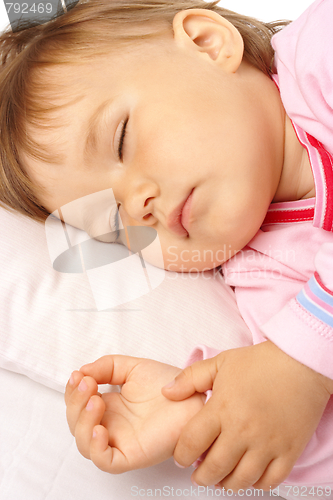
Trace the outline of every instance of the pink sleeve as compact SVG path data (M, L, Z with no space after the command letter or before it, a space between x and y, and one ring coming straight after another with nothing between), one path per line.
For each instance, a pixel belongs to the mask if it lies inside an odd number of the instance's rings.
M315 258L316 272L301 290L296 297L289 301L281 311L273 316L268 322L261 327L263 334L290 356L329 378L333 379L333 243L326 243L320 249Z
M327 151L333 153L333 32L332 28L333 0L317 0L295 21L273 37L272 44L275 51L275 64L278 74L281 97L288 116L300 127L321 142ZM333 379L333 244L329 243L321 247L315 258L315 273L295 298L289 300L280 312L276 314L261 327L263 334L288 354L316 371ZM332 210L332 199L327 209Z
M333 37L332 23L333 15L333 0L317 0L295 21L279 32L272 39L272 45L275 51L275 64L279 79L281 97L288 115L295 123L322 143L327 151L333 152Z

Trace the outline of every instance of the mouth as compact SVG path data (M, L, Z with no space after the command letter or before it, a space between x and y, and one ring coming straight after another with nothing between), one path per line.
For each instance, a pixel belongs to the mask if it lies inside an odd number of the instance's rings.
M188 231L190 223L189 224L190 212L190 208L194 187L184 200L171 212L167 218L167 222L166 223L168 228L176 234L181 236L182 235L189 235Z

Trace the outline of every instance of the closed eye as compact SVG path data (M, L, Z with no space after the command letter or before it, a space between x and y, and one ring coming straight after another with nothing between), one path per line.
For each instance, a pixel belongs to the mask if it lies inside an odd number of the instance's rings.
M119 161L123 161L123 148L126 132L126 128L129 118L128 116L126 120L123 120L123 124L121 136L119 140L118 149L118 157Z

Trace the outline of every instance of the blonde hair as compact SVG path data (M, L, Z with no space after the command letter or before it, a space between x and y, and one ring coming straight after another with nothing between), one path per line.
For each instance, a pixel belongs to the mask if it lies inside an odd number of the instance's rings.
M270 42L273 35L289 21L278 21L271 23L264 23L250 17L240 15L217 5L219 1L209 2L202 0L91 0L79 2L76 6L57 18L40 25L21 26L16 32L6 31L0 37L1 66L0 71L0 206L15 210L36 220L43 221L49 214L37 199L41 188L33 183L26 173L19 154L21 150L34 158L47 162L53 162L47 150L32 140L27 131L27 124L46 129L48 124L47 117L58 107L50 102L52 91L56 91L57 84L43 88L42 83L48 68L65 64L80 64L99 55L103 55L131 44L143 43L171 33L173 19L177 12L194 8L209 9L223 16L238 29L244 40L244 58L253 65L269 76L274 52Z

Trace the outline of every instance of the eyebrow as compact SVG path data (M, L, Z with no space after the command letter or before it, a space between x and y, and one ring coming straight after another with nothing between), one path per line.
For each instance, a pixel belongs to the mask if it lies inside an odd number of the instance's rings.
M88 120L88 124L86 128L87 132L84 149L84 162L87 166L93 157L97 152L99 137L103 123L105 123L105 119L110 107L113 102L113 99L108 99L101 104Z

